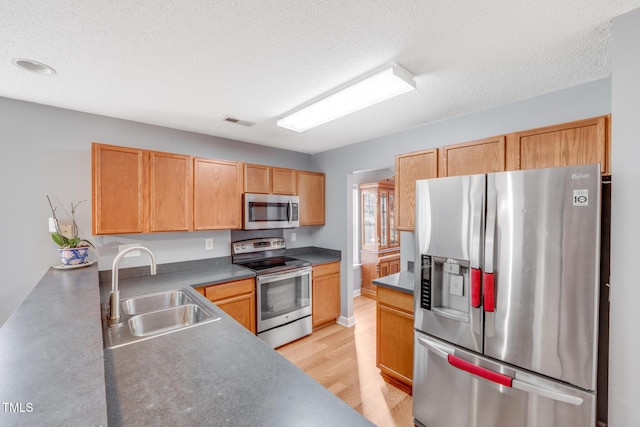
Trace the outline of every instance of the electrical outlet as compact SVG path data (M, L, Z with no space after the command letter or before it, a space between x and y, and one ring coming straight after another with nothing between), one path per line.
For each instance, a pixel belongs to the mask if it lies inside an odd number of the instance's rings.
M292 242L296 241L296 233L291 233L291 240Z
M135 257L140 256L140 250L133 250L124 255L124 257ZM128 248L140 246L139 244L131 244L127 245L119 245L118 247L118 251L120 252Z
M206 238L205 241L205 250L213 250L214 248L213 238Z

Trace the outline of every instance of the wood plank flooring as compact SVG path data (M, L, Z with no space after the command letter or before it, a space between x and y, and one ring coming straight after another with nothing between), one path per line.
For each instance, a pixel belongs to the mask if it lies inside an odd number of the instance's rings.
M375 300L359 296L354 298L354 313L356 325L350 329L336 324L328 326L315 332L310 336L278 348L278 352L316 380L379 427L395 426L402 427L413 426L412 409L412 397L400 390L386 383L382 378L376 364L376 305Z

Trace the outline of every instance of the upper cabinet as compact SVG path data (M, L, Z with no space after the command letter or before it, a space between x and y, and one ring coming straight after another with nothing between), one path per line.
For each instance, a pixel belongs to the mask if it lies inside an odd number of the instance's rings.
M176 231L188 231L193 229L192 219L193 203L193 157L169 153L149 152L149 205L150 211L149 220L150 224L149 231L153 232Z
M244 164L244 192L247 193L296 195L296 171L293 169L280 168L261 165L249 164Z
M242 223L243 163L210 159L195 158L194 163L194 230L241 229Z
M106 234L137 233L145 232L148 228L148 152L143 150L92 143L92 231L93 235Z
M395 206L397 229L401 231L413 231L414 227L415 205L415 181L421 179L436 178L438 175L438 149L430 149L396 156L396 162L395 169L396 173L395 184Z
M504 171L505 167L506 150L505 145L505 136L498 137L460 144L446 146L442 148L442 166L440 169L440 176L453 176L477 174Z
M594 118L520 132L507 135L507 170L528 169L599 163L601 167L601 172L606 175L610 174L609 116L603 116Z
M314 225L324 225L325 221L325 176L323 173L303 171L296 171L297 187L297 193L299 197L299 226Z

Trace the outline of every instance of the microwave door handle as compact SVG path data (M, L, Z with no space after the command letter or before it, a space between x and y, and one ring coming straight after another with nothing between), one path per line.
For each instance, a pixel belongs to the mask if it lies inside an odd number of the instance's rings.
M292 203L291 199L288 200L287 211L287 219L290 224L292 221L292 213L293 209L292 207Z

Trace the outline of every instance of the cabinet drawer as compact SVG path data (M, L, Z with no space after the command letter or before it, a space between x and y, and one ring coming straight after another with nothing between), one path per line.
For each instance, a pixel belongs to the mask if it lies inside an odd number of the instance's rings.
M242 294L254 292L254 279L252 278L247 279L216 285L211 285L204 288L204 293L205 297L212 301L215 301L231 297Z
M340 273L340 262L334 262L332 263L325 264L313 266L312 274L313 278L317 277L336 273Z
M408 294L401 292L388 289L378 285L377 294L377 299L379 304L383 304L403 310L412 314L414 310L413 295Z

